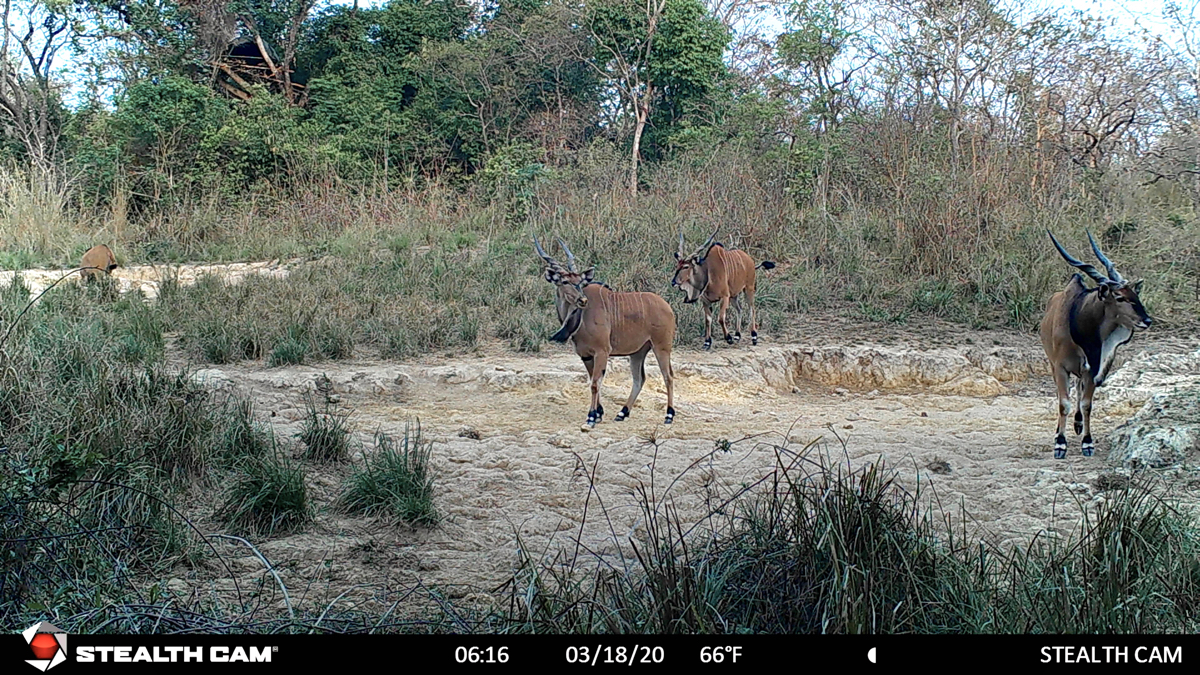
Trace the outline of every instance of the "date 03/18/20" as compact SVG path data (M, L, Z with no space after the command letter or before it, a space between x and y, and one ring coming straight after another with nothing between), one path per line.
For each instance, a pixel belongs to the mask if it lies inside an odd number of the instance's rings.
M635 645L631 648L623 646L597 646L568 646L565 655L568 664L577 664L594 665L598 663L609 664L629 664L634 663L661 664L665 658L664 647L656 646Z

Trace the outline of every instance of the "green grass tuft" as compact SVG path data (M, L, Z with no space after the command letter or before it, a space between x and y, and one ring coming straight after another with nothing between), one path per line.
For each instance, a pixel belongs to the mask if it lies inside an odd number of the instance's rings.
M266 536L293 533L312 519L302 467L277 452L266 456L247 460L239 468L240 474L234 480L216 514L217 518L234 527L250 533Z
M403 439L398 443L391 437L381 432L376 434L374 451L365 458L363 465L349 478L347 487L339 501L339 506L348 512L369 515L384 513L416 525L433 526L439 521L433 502L433 480L430 469L431 442L422 440L419 422L414 430L406 427Z
M327 398L319 408L313 396L309 395L306 398L306 416L298 437L305 447L305 456L308 460L320 463L344 462L348 459L350 451L349 413L334 410Z

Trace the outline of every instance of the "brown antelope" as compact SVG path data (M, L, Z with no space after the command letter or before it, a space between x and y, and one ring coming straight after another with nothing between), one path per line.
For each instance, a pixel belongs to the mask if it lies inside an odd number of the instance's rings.
M718 319L728 345L740 340L743 316L739 295L744 293L749 307L752 345L756 345L758 339L755 307L756 271L759 267L769 270L775 267L775 262L765 261L757 266L745 251L727 249L720 243L715 243L716 229L708 240L691 255L684 256L684 239L681 231L679 238L679 248L675 255L677 265L671 286L681 288L685 295L684 303L691 304L702 298L705 315L705 333L704 350L710 349L712 342L712 305L719 302ZM731 336L726 320L727 310L731 302L737 313L737 328Z
M80 275L84 281L90 281L98 277L101 271L108 275L119 266L111 250L108 246L101 244L93 247L86 251L82 258Z
M673 404L673 376L670 359L676 324L674 312L666 301L652 292L617 292L594 280L594 266L580 273L576 268L575 259L563 240L558 240L569 261L566 267L549 257L534 236L535 249L546 264L545 279L557 286L556 309L563 327L549 339L558 342L572 341L589 374L591 391L591 403L584 430L591 430L604 414L600 393L609 357L630 356L633 384L628 400L616 417L619 422L628 417L645 381L645 358L652 349L666 385L667 399L665 424L671 424L675 415Z
M1110 373L1117 348L1131 340L1135 329L1147 329L1152 322L1138 296L1144 280L1126 281L1099 248L1091 234L1087 233L1093 252L1106 269L1108 276L1102 274L1094 267L1071 256L1051 233L1047 231L1055 247L1066 262L1085 273L1098 285L1088 289L1079 273L1074 274L1064 290L1052 296L1040 327L1040 336L1051 367L1059 401L1057 430L1054 445L1055 459L1066 458L1067 444L1064 432L1066 417L1070 409L1069 377L1076 376L1078 405L1074 418L1074 432L1082 435L1082 455L1091 456L1094 451L1090 420L1094 390L1105 382Z

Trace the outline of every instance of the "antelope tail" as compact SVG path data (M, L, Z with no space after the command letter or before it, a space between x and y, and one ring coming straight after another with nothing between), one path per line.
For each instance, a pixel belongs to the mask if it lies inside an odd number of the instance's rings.
M769 261L764 261L757 266L756 265L756 269L760 268L766 270L770 270L776 268L776 263Z

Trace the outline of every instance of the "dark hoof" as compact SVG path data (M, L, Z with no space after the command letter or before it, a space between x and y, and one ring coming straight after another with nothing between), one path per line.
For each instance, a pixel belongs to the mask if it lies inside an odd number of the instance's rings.
M752 345L757 345L758 336L756 331L753 331L751 334Z
M1054 454L1056 459L1065 459L1067 451L1067 443L1064 435L1060 434L1055 438L1054 449Z
M1067 453L1066 448L1059 448L1055 447L1054 454L1055 459L1065 459Z
M725 337L726 342L731 345L734 344L734 340L732 335L731 335L726 334Z
M1092 438L1090 436L1083 438L1082 445L1082 455L1086 457L1091 457L1094 453L1094 444Z
M704 342L703 349L706 350L710 350L712 345L712 343L711 339L709 339Z
M673 407L668 407L666 416L663 424L672 424L673 420L676 413Z
M1074 422L1074 433L1077 435L1081 434L1083 430L1083 426L1082 419L1076 418Z
M622 421L626 419L629 415L629 408L625 405L618 413L614 419L617 421Z
M740 342L741 338L740 332L738 332L734 334L734 341L736 342Z

